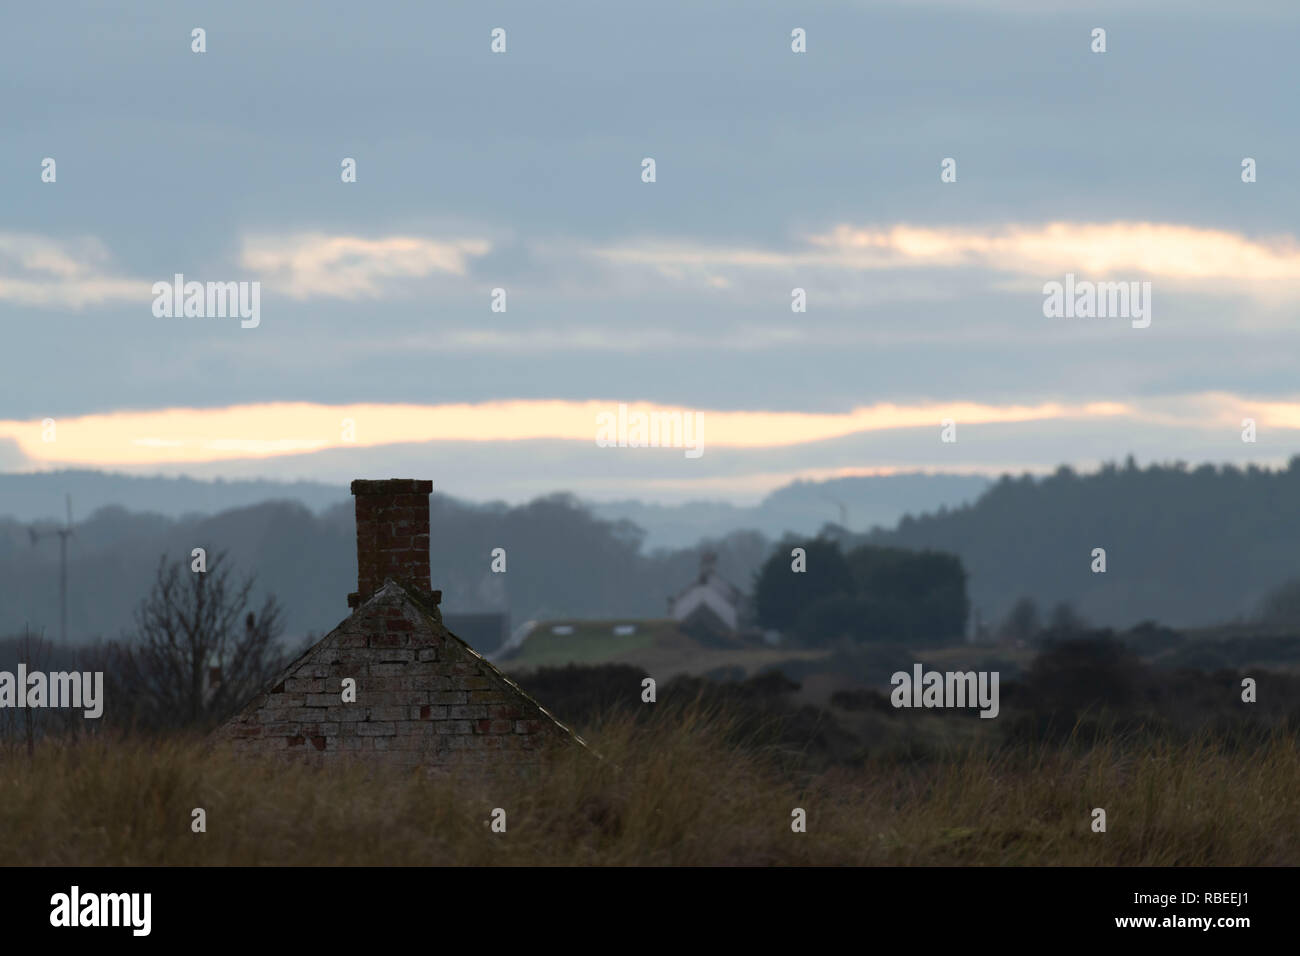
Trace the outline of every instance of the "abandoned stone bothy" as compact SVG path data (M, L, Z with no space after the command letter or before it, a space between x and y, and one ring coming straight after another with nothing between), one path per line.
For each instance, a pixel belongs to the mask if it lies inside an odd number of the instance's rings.
M559 747L586 747L582 741L483 657L444 626L439 607L442 592L431 589L429 508L430 480L354 480L358 576L358 590L347 597L352 614L293 663L239 713L216 732L238 751L324 764L348 758L434 772L522 767L535 764L544 752Z

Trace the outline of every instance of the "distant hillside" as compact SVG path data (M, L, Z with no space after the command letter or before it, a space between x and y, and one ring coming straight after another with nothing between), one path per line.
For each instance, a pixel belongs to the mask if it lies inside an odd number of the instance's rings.
M691 547L705 537L721 537L738 530L756 530L774 539L787 531L811 535L828 522L840 522L842 504L847 528L860 532L893 525L906 513L918 514L970 502L989 486L989 480L979 476L913 474L870 477L851 477L820 482L798 481L774 491L756 506L741 507L714 500L667 506L633 500L586 503L596 516L609 521L630 520L644 530L646 549ZM0 516L22 521L63 520L66 494L71 494L75 521L109 505L174 518L199 514L210 515L278 500L299 502L316 513L350 500L347 484L256 480L200 480L184 477L140 476L85 470L63 470L37 473L0 474Z
M184 477L138 476L89 470L60 470L34 473L0 473L0 516L28 522L46 519L62 521L65 513L65 495L71 494L75 520L109 506L173 517L191 514L212 514L233 508L245 507L273 500L295 500L316 511L350 500L347 486L307 482L281 482L261 480L200 480Z
M679 548L695 544L702 536L721 536L740 529L755 530L775 540L785 533L814 534L827 523L841 523L852 531L866 532L875 527L892 527L905 515L936 511L942 507L953 508L973 501L992 484L989 479L978 476L908 473L895 475L850 477L820 481L797 481L773 491L756 506L741 507L722 502L703 501L677 505L648 504L637 501L597 502L588 505L597 516L613 520L628 519L646 531L646 548Z
M632 525L596 519L569 496L552 496L517 507L468 505L436 494L430 499L432 579L444 592L444 610L459 613L508 609L514 622L555 617L663 616L668 595L678 591L698 573L699 550L686 549L647 556L641 550L641 532ZM165 552L175 559L198 547L229 551L238 572L256 571L261 588L275 594L283 605L290 636L329 630L348 614L346 595L356 587L356 544L351 500L316 514L296 502L276 501L204 515L175 518L109 506L78 522L69 545L69 641L114 636L131 625L133 608L149 589L160 554ZM0 637L21 632L25 624L58 637L58 541L50 537L31 543L27 523L0 518ZM723 573L746 588L770 544L761 536L740 531L714 543ZM490 572L491 552L498 547L507 549L507 573Z
M969 504L903 518L895 528L857 535L840 532L849 541L956 552L968 571L971 602L987 623L998 623L1020 596L1031 596L1046 613L1057 601L1069 601L1095 626L1127 627L1147 617L1178 628L1211 625L1254 611L1265 594L1300 575L1300 461L1297 457L1286 470L1113 466L1083 476L1065 468L1046 478L1003 478ZM69 636L114 636L131 623L131 611L150 585L159 554L187 555L191 548L229 549L239 569L257 571L261 584L281 598L292 635L332 628L347 612L345 596L355 585L355 547L351 504L342 488L338 503L317 513L296 502L278 500L199 515L209 483L152 485L186 517L109 507L78 519L69 548ZM552 496L521 505L474 505L436 494L431 500L433 578L450 613L508 609L515 626L536 618L662 618L667 599L697 574L699 546L647 552L644 532L633 523L597 516L572 496ZM0 517L0 636L20 632L25 622L54 636L58 626L58 543L49 537L31 543L27 521ZM829 513L816 527L835 520L839 507L822 499L844 501L851 526L859 527L854 495L865 488L906 488L876 479L847 479L785 488L758 507L776 509L783 501L818 502ZM723 575L748 591L776 535L734 530L715 536ZM508 573L489 572L491 550L507 548ZM1106 548L1107 574L1090 573L1091 551ZM199 498L182 508L179 495L191 485ZM695 536L727 525L695 525ZM314 486L324 502L330 486ZM51 495L56 516L62 495ZM272 485L278 499L287 486Z
M971 601L988 622L1000 620L1019 596L1031 596L1046 610L1056 601L1067 600L1097 625L1126 626L1148 617L1172 626L1195 626L1251 613L1271 589L1300 575L1300 455L1284 470L1204 466L1189 470L1184 464L1139 468L1132 460L1083 475L1064 467L1048 478L1004 477L973 504L920 517L904 518L897 528L858 539L910 548L932 548L959 554L968 572ZM1095 575L1090 569L1092 549L1106 549L1107 573Z

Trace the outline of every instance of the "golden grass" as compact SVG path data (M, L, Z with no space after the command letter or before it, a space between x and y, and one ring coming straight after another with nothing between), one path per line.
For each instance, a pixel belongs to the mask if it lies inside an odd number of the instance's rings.
M558 759L534 780L440 781L350 766L325 771L237 759L198 740L45 742L30 759L20 748L0 754L0 864L5 865L771 865L1295 865L1300 852L1300 739L1279 735L1254 751L1230 751L1212 743L1000 751L967 746L941 761L914 765L880 761L796 781L780 771L774 753L733 743L734 723L698 707L639 724L617 718L587 732L605 760L575 755ZM492 833L487 822L497 806L506 810L507 833ZM1108 832L1090 831L1092 808L1106 808ZM207 833L191 833L191 810L207 811ZM791 832L791 810L807 810L807 833Z

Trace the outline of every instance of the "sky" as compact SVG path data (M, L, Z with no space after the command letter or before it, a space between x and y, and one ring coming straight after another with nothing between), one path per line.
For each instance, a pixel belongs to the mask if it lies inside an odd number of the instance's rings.
M1300 6L1283 2L1225 3L887 2L254 3L27 4L5 11L0 50L4 134L0 166L0 471L93 467L136 473L345 481L355 477L421 477L462 498L519 500L558 489L598 498L754 500L791 479L920 471L992 474L1092 467L1107 460L1283 463L1300 449L1300 390L1295 376L1300 275L1300 136L1293 99ZM257 284L257 316L159 314L159 288L183 282ZM1122 282L1146 316L1045 315L1048 283ZM654 412L696 424L694 455L673 430L660 448L601 440L600 424Z

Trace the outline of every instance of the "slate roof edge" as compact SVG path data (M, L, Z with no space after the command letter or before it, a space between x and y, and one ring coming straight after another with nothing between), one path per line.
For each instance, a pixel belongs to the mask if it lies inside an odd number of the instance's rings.
M387 580L383 590L391 585L404 593L430 620L436 626L457 642L493 674L505 683L517 694L536 708L567 735L588 751L594 753L584 739L556 717L508 676L464 640L449 630L443 622L440 608L435 604L422 600L419 592L405 587L397 582Z

